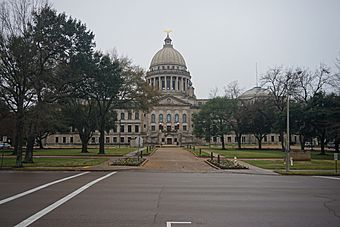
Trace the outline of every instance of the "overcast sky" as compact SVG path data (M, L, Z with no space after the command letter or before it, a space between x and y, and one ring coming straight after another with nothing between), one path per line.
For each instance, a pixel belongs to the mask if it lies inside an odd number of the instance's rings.
M171 37L175 48L182 54L186 61L188 69L191 73L195 93L198 98L208 98L211 90L216 87L223 93L223 87L230 82L238 80L242 88L249 89L256 85L256 61L258 65L259 77L271 67L276 66L284 66L291 67L295 66L308 67L314 70L322 63L329 65L335 71L335 59L340 56L340 0L209 0L116 0L49 0L59 12L64 12L82 21L94 32L97 48L106 52L115 48L119 54L131 58L135 64L147 69L155 53L162 47L165 36L164 30L169 28L173 30Z

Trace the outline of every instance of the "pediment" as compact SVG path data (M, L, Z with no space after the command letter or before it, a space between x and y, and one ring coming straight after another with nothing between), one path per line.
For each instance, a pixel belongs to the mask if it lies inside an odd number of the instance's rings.
M158 105L163 105L180 106L186 106L191 104L183 100L178 98L171 95L167 95L163 97L162 97L159 102Z

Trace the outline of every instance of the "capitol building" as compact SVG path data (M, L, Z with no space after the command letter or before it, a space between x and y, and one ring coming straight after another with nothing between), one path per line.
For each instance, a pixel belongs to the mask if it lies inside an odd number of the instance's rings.
M111 130L105 136L105 144L110 145L129 145L137 140L142 140L145 145L171 145L184 146L190 144L194 144L204 142L193 135L193 128L192 117L195 112L199 111L201 105L205 104L210 99L197 99L195 95L194 88L191 79L191 75L188 69L184 58L179 51L175 49L168 33L161 48L153 57L145 77L146 82L152 87L160 92L161 97L157 105L153 106L148 112L138 111L131 109L116 109L117 115L116 125L113 125ZM48 136L44 142L48 145L76 145L81 143L78 133L74 131L63 134L59 133ZM254 99L268 95L267 91L259 87L255 87L242 94L239 98L243 101L250 101ZM263 143L277 144L281 141L280 135L275 134L270 134L265 136ZM256 142L254 135L249 134L241 136L242 143L255 144ZM237 137L233 134L225 135L225 144L237 144ZM99 144L99 133L97 130L90 140L88 144ZM212 137L210 142L213 144L221 144L220 137ZM293 136L292 141L298 142L297 136Z
M152 145L159 145L164 144L180 146L197 142L197 138L193 135L192 115L199 110L199 106L205 103L208 99L197 99L195 95L190 73L187 67L185 60L179 51L174 48L171 39L168 34L164 41L163 48L158 51L152 59L148 70L145 77L146 82L152 87L160 92L161 98L156 106L147 112L138 111L131 109L117 109L117 119L116 124L105 137L105 143L114 145L121 144L129 145L131 141L141 137L145 144ZM53 134L46 139L46 144L53 145L60 145L81 144L78 134L75 132L64 134ZM99 132L95 132L88 144L99 144Z

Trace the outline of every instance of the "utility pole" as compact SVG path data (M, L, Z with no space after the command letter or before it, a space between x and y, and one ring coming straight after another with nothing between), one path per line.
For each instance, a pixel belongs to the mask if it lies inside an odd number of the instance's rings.
M289 94L287 91L287 138L286 142L287 140L286 149L286 172L289 172L290 170L290 127L289 122L290 124L289 107Z

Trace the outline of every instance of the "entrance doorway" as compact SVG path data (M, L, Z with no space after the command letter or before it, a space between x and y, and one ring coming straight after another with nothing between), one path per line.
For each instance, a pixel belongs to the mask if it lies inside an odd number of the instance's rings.
M172 138L168 138L166 139L167 143L168 144L172 144Z

